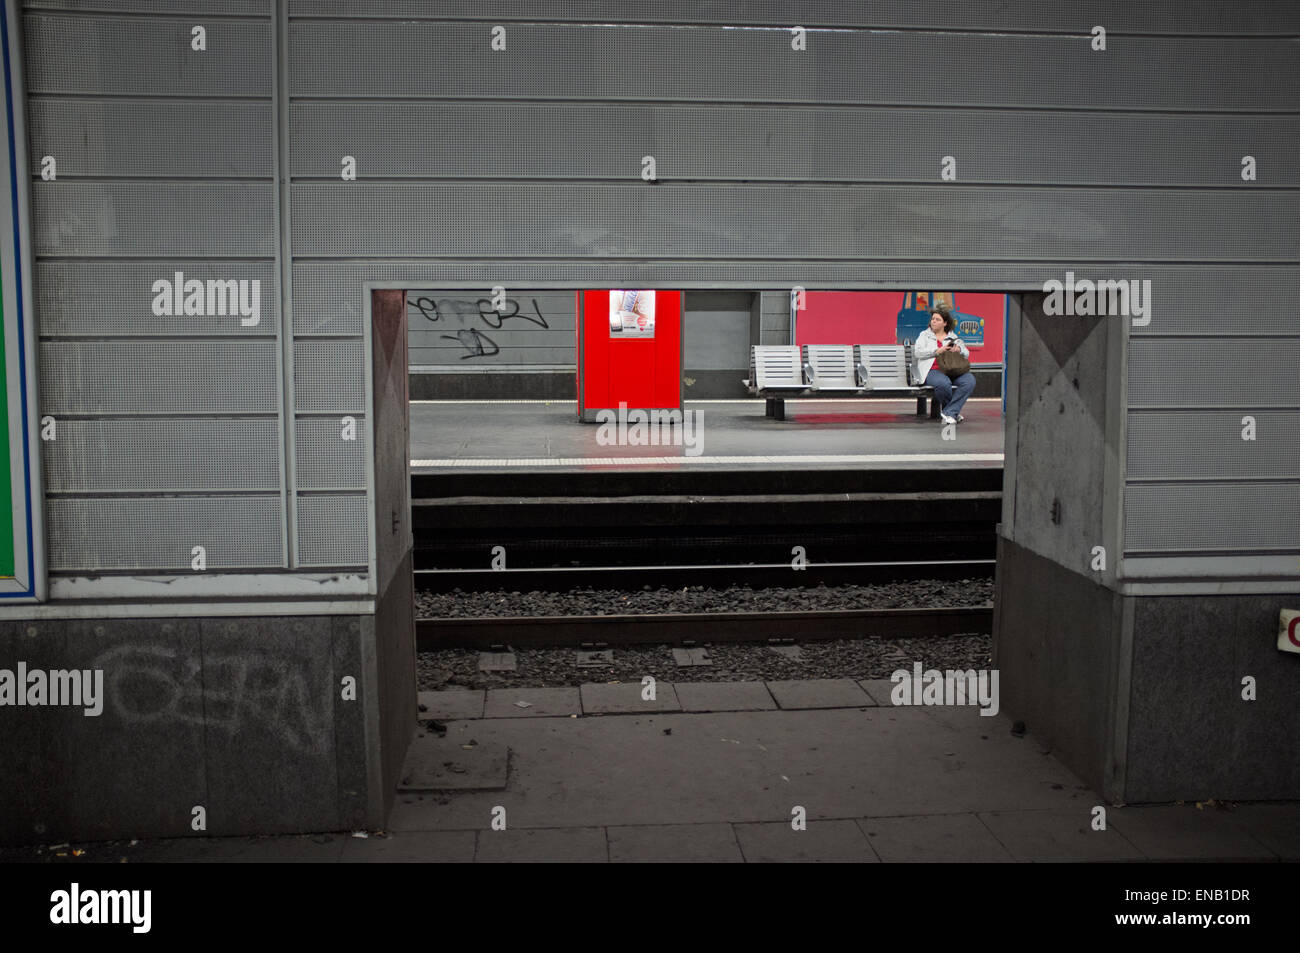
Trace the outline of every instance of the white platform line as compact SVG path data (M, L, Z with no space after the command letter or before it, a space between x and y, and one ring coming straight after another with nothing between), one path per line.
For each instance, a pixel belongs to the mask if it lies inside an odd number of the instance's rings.
M604 466L698 464L703 465L736 464L765 464L776 465L798 463L864 464L887 463L1004 462L1004 453L936 453L930 454L782 455L719 456L631 456L615 458L462 458L416 459L410 461L411 467L434 468L580 467Z
M576 407L576 400L572 399L413 399L408 402L413 405L538 404ZM684 404L715 404L754 405L764 399L755 397L739 398L703 399L686 398ZM795 397L784 398L787 403L796 403L823 404L836 402L835 398L810 399ZM874 398L875 404L901 403L914 403L915 397L902 396L897 398ZM1002 397L991 397L977 398L968 398L967 403L1002 402ZM846 403L850 402L861 403L852 397L844 397L840 402Z

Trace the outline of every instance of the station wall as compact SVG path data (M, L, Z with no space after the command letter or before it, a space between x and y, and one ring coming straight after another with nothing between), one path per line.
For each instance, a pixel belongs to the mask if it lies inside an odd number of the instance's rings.
M29 0L22 4L42 411L59 419L61 440L44 444L53 574L186 571L194 542L204 540L211 569L298 573L366 565L365 539L364 282L401 282L474 300L499 283L530 312L532 289L633 285L759 292L750 340L789 343L788 289L903 289L926 285L1001 293L1073 278L1151 283L1146 315L1126 321L1126 433L1120 461L1124 519L1117 561L1144 586L1221 576L1295 581L1300 522L1300 394L1286 384L1300 358L1300 327L1283 315L1300 294L1300 167L1295 5L1063 3L664 2L652 8L499 0L483 3L325 0ZM412 396L481 396L468 366L505 361L509 392L563 399L571 388L562 297L538 301L548 327L456 328L446 338L423 313L410 332L415 367L459 367ZM260 318L154 313L152 283L180 273L187 279L259 281ZM690 377L722 388L738 368L693 367ZM362 440L340 444L336 422L356 418ZM205 51L192 49L195 26L207 30Z
M1299 74L1294 68L1300 6L1211 2L815 2L575 4L558 0L221 0L29 0L9 4L23 47L41 415L54 418L61 438L43 442L52 611L94 616L125 593L180 593L191 615L215 598L247 600L310 593L308 601L380 596L368 575L376 519L367 400L367 281L482 295L491 288L661 287L757 291L749 330L762 343L789 343L788 288L882 290L932 286L994 292L1034 291L1066 277L1151 282L1146 316L1110 316L1126 369L1106 394L1119 405L1115 466L1086 488L1115 516L1109 594L1212 599L1236 586L1271 602L1300 590L1300 396L1290 384L1300 363L1300 327L1287 315L1300 290ZM1112 627L1114 672L1131 663L1136 612ZM1103 679L1115 726L1134 695ZM374 601L332 609L374 625ZM193 546L204 546L210 580L193 581ZM1051 562L1062 555L1025 537L1011 542ZM359 440L338 439L345 418L357 422ZM186 280L217 291L189 302ZM1169 638L1169 631L1144 622L1142 639Z

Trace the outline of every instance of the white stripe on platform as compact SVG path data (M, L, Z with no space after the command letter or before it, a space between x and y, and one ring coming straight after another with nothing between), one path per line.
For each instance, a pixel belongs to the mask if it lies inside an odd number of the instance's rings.
M408 402L415 405L535 404L576 406L576 399L415 399ZM738 397L721 399L704 399L686 398L684 404L718 404L753 405L765 398ZM826 404L836 402L836 398L804 399L797 397L782 398L788 403ZM914 397L902 396L897 398L877 397L872 400L878 404L895 403L906 404L916 402ZM992 397L976 398L967 398L967 403L996 402L1001 403L1002 397ZM857 402L851 395L839 398L839 402Z
M789 455L713 456L672 456L601 458L537 458L515 459L493 458L451 458L410 460L411 467L485 468L518 467L556 467L695 464L707 465L732 464L767 464L776 465L798 463L866 464L885 463L1004 462L1004 453L936 453L928 454Z

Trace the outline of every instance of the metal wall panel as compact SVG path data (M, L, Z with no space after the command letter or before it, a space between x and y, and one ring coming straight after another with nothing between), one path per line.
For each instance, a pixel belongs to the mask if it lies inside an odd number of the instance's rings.
M366 490L365 459L370 447L369 428L366 418L360 415L354 416L356 440L343 440L344 426L341 416L326 417L299 417L295 422L295 441L298 487L307 490L338 489Z
M1170 340L1131 340L1129 350L1129 408L1208 409L1220 408L1271 409L1300 407L1300 391L1294 385L1300 361L1300 337L1296 337L1294 327L1283 329L1292 336L1264 340L1229 337Z
M208 97L228 95L269 96L272 88L272 30L271 23L214 18L197 25L192 18L172 19L30 13L24 16L25 65L29 94L58 93L102 95L186 95ZM191 28L201 24L206 30L206 52L191 49Z
M289 0L290 16L426 17L498 22L518 19L532 22L669 23L791 25L925 29L938 28L983 31L1057 31L1081 34L1100 22L1112 33L1135 31L1175 35L1184 33L1239 34L1300 32L1300 9L1285 3L1226 4L1218 0L1152 0L1118 4L1110 0L875 0L868 5L856 0L746 0L742 3L713 0L663 0L654 4L632 5L591 0L445 0L434 6L423 0L367 0L363 12L354 0Z
M88 420L70 419L57 423L57 439L42 441L45 484L49 492L104 493L114 491L128 493L216 491L272 491L280 489L279 421L276 417L236 418Z
M683 369L698 370L728 370L748 367L750 351L750 329L752 293L714 292L688 292L684 295L683 314Z
M269 183L83 182L35 182L32 187L33 233L36 256L112 256L157 258L166 256L273 257L275 250L273 186Z
M25 0L23 8L31 10L42 9L60 10L133 13L138 12L168 14L182 16L202 15L207 16L267 16L271 14L273 0Z
M784 258L1036 259L1041 258L1232 261L1295 261L1298 253L1294 222L1300 219L1300 192L1099 190L857 186L843 187L646 184L469 184L451 188L409 184L356 182L294 185L294 248L302 255L392 257L443 256L495 258L502 255L643 257Z
M1128 416L1127 459L1128 479L1179 481L1203 479L1264 480L1290 479L1300 475L1300 411L1279 411L1264 409L1249 411L1206 412L1202 411L1131 411ZM1248 416L1254 419L1254 439L1242 438L1250 432L1243 419Z
M271 149L274 133L270 103L243 101L153 102L87 101L32 99L28 107L30 168L40 170L44 155L56 158L59 179L92 176L272 177Z
M760 335L762 345L788 345L793 343L792 326L790 308L790 291L786 290L766 290L761 292Z
M276 413L278 409L277 381L278 347L274 340L233 341L176 342L172 341L104 341L42 342L39 351L40 412L44 414L110 415Z
M1266 483L1248 484L1213 483L1194 485L1128 485L1125 497L1126 553L1211 553L1295 551L1300 541L1300 483Z
M367 103L305 102L294 105L291 127L293 175L339 179L341 155L357 156L360 176L544 179L639 179L643 155L655 155L659 180L861 182L936 182L943 155L955 155L960 183L1242 187L1240 157L1253 154L1261 171L1260 185L1300 186L1300 157L1288 144L1300 140L1300 120L1293 116L1147 115L1095 111L1041 112L1018 110L906 110L862 107L818 108L621 103L470 103L404 101ZM1190 151L1180 144L1193 135L1199 147Z
M367 522L368 518L366 494L348 495L321 495L313 494L297 498L298 538L299 558L302 565L310 567L361 566L368 563Z
M178 497L143 499L82 499L54 498L47 500L51 571L92 571L115 569L192 571L193 547L202 545L206 550L206 571L236 568L270 568L283 566L279 496L231 496L213 497Z
M244 338L275 336L279 325L278 276L272 261L205 261L99 262L46 260L35 263L38 328L42 337L85 335L142 335L176 337L237 335ZM186 280L239 280L260 281L260 317L258 325L245 327L238 315L217 316L154 315L152 283L163 278L174 284L176 270L181 270Z
M366 96L531 99L864 103L910 106L994 106L1194 110L1286 110L1300 98L1300 72L1294 69L1295 45L1293 40L1132 36L1110 44L1104 53L1092 51L1082 23L1076 36L875 31L810 31L806 52L792 52L789 31L635 26L513 24L508 31L508 51L491 52L488 23L367 21L361 30L355 23L321 20L290 22L290 94L296 96Z
M365 408L365 368L363 339L299 339L294 341L294 375L296 412L302 414L336 414L363 415Z
M1149 324L1130 327L1131 336L1138 337L1223 333L1227 329L1235 336L1277 337L1279 315L1293 309L1292 302L1300 300L1300 266L1267 268L1249 267L1207 267L1194 270L1157 268L1132 270L1118 277L1150 280L1152 306ZM1105 272L1091 277L1109 277L1116 269L1108 267Z
M476 294L491 283L542 288L576 282L609 287L634 283L642 287L768 289L780 282L788 328L788 287L797 284L810 288L899 290L917 285L948 285L972 291L1036 290L1047 280L1065 281L1067 269L1088 278L1151 280L1156 304L1150 325L1130 328L1136 337L1179 335L1197 331L1221 334L1227 325L1234 336L1269 336L1277 331L1259 316L1276 310L1300 285L1300 267L1106 263L1059 261L972 262L885 260L692 260L674 256L650 261L583 257L530 260L514 255L491 259L424 258L418 261L299 262L294 265L297 333L361 334L362 285L369 281L404 282L409 288L439 282L481 282L480 287L461 292Z

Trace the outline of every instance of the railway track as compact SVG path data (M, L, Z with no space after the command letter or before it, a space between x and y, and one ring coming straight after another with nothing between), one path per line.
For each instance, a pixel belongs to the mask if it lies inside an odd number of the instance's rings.
M546 617L423 619L416 620L417 645L420 652L447 648L562 647L566 646L604 648L646 643L688 645L724 642L797 642L870 637L899 638L936 637L962 633L988 633L992 631L992 605L967 607L768 612L726 612Z
M414 573L416 590L429 592L532 591L566 591L590 586L615 589L626 587L679 588L687 585L717 588L746 585L756 589L767 587L865 585L911 579L953 580L994 577L995 559L959 559L955 560L897 560L833 563L809 563L803 570L795 572L790 564L729 564L706 566L697 564L590 567L523 568L494 571L487 569L417 569Z

